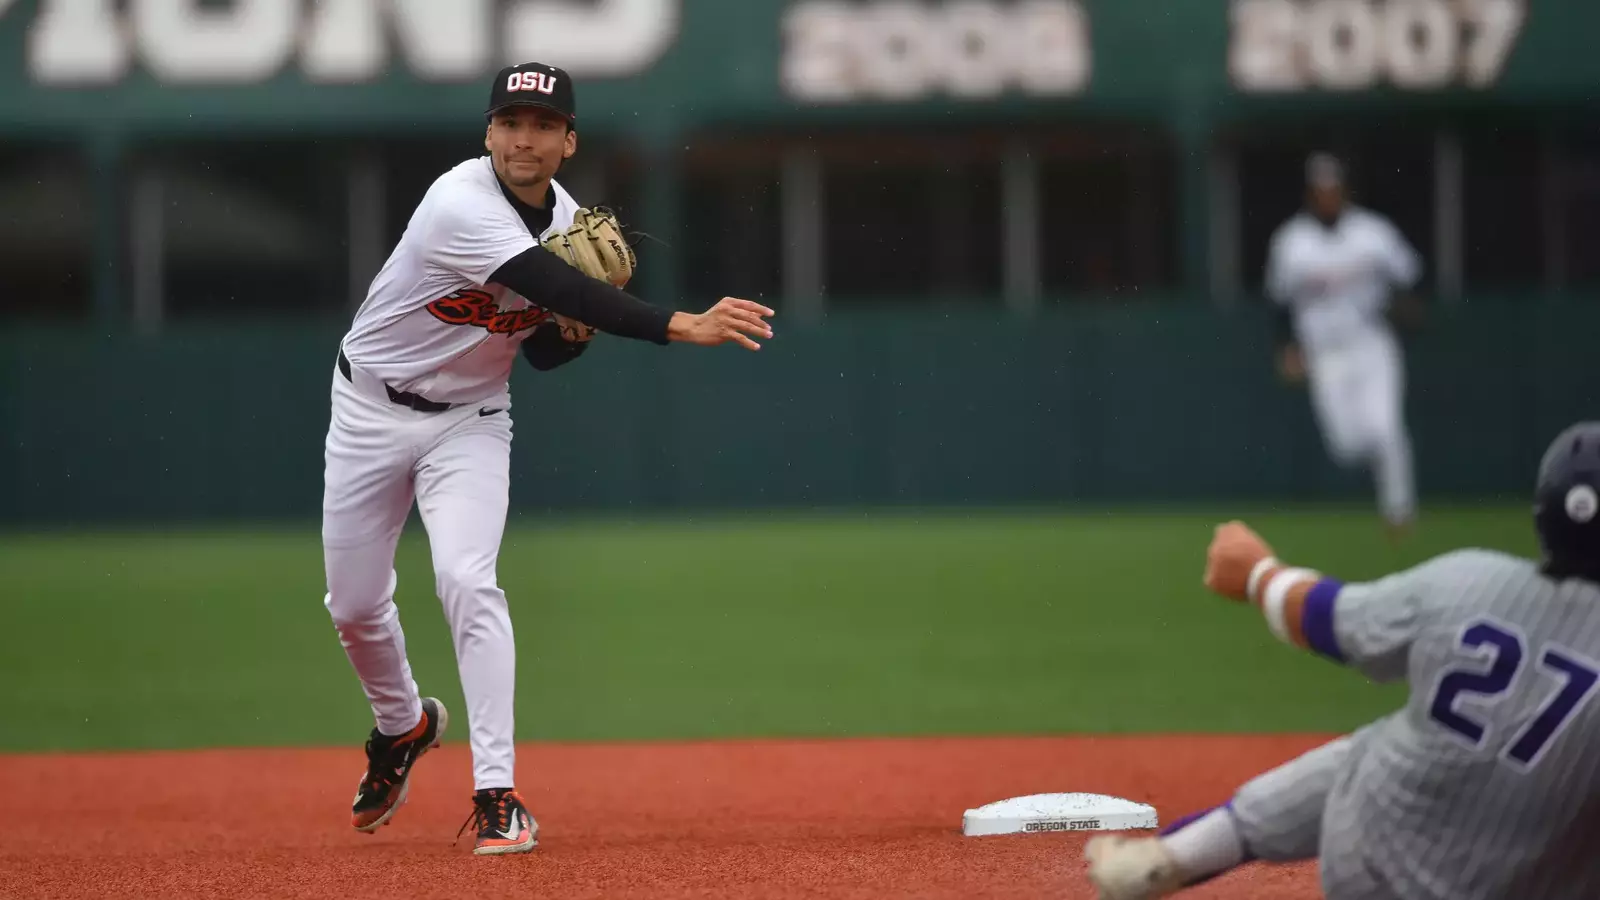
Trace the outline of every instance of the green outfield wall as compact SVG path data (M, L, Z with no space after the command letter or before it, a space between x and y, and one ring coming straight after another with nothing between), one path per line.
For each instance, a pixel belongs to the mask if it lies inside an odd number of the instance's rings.
M1256 308L1230 312L1174 299L1118 308L1069 307L1029 320L988 312L835 315L815 327L783 327L761 352L635 344L602 336L588 355L563 370L539 374L519 362L514 379L513 511L523 513L877 505L1038 505L1207 500L1361 498L1370 490L1364 475L1338 472L1324 458L1304 391L1278 383L1271 367L1267 321ZM0 518L10 525L316 515L319 510L323 436L339 325L173 329L161 337L107 336L84 329L13 329L0 336ZM1522 497L1547 438L1569 419L1600 415L1600 373L1591 350L1600 310L1590 299L1527 297L1477 298L1437 310L1430 330L1412 342L1408 360L1408 402L1423 496Z

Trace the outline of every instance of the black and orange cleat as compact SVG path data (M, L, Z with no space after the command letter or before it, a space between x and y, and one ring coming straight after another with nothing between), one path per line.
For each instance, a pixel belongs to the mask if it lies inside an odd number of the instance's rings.
M475 855L499 855L531 852L537 845L538 826L514 788L476 790L473 796L474 812L458 831L457 838L471 825L476 831Z
M372 833L389 821L406 799L409 781L414 765L427 750L438 747L449 718L445 707L436 698L423 698L422 703L422 717L418 724L407 734L392 737L384 735L374 728L365 746L368 762L367 769L359 785L352 807L352 824L359 832Z

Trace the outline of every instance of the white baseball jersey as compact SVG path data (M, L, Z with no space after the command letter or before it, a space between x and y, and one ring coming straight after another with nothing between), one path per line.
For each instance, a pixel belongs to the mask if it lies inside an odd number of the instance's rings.
M435 402L474 403L505 390L523 338L550 314L511 290L486 281L504 263L535 246L539 239L571 225L578 205L554 179L550 185L553 206L550 227L535 237L502 191L488 155L463 162L439 177L422 198L392 254L373 282L341 347L353 364L397 390L415 393Z
M1389 220L1380 214L1349 204L1337 223L1329 228L1307 212L1298 214L1279 227L1271 239L1265 285L1269 296L1292 311L1296 337L1309 356L1352 344L1388 327L1383 317L1392 287L1413 287L1422 274L1421 258Z

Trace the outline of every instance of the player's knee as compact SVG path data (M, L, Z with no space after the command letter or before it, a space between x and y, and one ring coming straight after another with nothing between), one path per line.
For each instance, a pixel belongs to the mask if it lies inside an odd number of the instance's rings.
M446 599L453 597L464 596L495 590L496 582L493 568L471 563L453 563L449 565L440 567L436 573L436 586L439 596Z
M1341 434L1329 436L1326 442L1326 449L1331 459L1340 466L1356 466L1366 459L1365 444L1349 435Z
M1273 793L1281 773L1275 770L1258 778L1241 789L1230 805L1237 836L1247 858L1270 862L1287 862L1317 857L1323 804L1314 790L1306 796L1292 796ZM1299 784L1294 790L1305 790L1307 785Z
M382 625L398 613L392 599L396 586L396 574L391 568L379 578L368 574L339 573L330 580L329 589L324 598L324 606L339 627Z
M325 594L324 605L337 628L341 630L386 626L398 611L391 601L388 593L339 591Z
M458 565L441 568L436 575L438 593L458 646L481 641L494 641L510 636L509 612L504 595L498 588L493 567Z
M1390 455L1408 453L1410 448L1409 436L1401 423L1385 423L1374 430L1374 445L1378 452Z

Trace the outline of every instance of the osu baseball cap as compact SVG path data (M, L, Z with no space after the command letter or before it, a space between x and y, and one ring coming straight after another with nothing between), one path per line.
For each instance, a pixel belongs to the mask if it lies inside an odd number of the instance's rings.
M565 117L569 123L575 121L576 115L575 97L571 78L563 69L538 62L530 62L502 68L491 86L490 102L484 115L491 117L499 110L512 106L533 106L547 108Z

